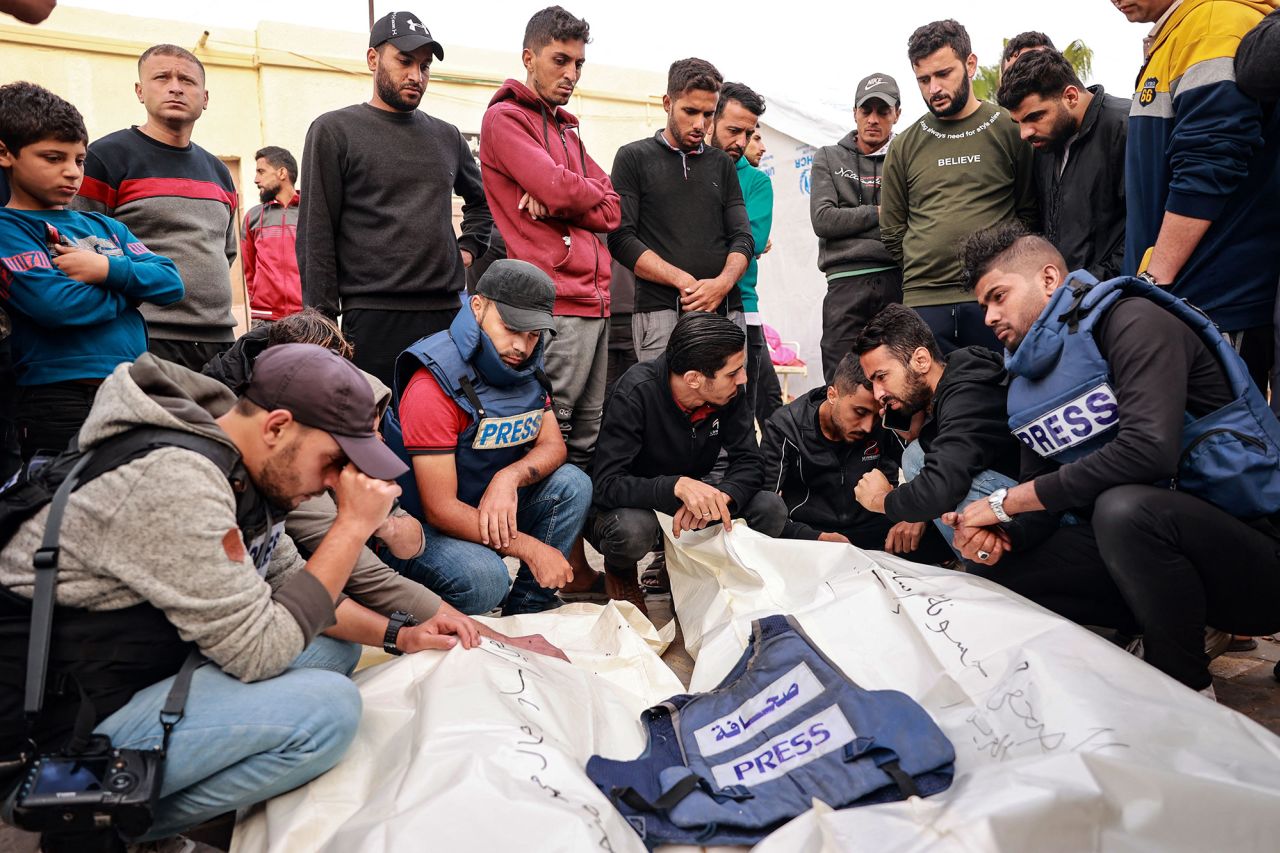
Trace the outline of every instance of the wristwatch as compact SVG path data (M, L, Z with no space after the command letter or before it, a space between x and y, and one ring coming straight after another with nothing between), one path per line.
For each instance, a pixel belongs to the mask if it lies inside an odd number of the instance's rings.
M404 627L410 627L418 625L419 621L410 613L403 611L395 611L390 617L383 639L383 650L390 655L399 656L403 654L396 644L399 632Z
M1155 286L1161 287L1165 285L1155 279L1155 277L1150 273L1146 271L1143 271L1136 274L1135 277L1148 283Z
M993 492L987 497L987 501L997 519L1002 523L1009 523L1013 521L1012 517L1004 510L1003 504L1008 492L1008 488L999 488Z

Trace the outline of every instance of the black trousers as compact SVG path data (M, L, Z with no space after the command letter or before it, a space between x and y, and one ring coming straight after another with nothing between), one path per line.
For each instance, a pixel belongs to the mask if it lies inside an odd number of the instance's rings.
M233 342L214 342L151 338L148 342L148 351L157 357L180 365L199 373L208 362L231 347Z
M994 567L974 567L972 572L987 577L1078 623L1103 626L1142 636L1146 662L1195 690L1211 684L1204 639L1205 626L1243 635L1265 635L1280 629L1280 540L1194 496L1153 486L1127 485L1109 489L1096 500L1091 524L1061 528L1040 546L1020 554L1013 552Z
M1012 551L993 567L969 562L969 573L989 579L1076 623L1117 629L1127 634L1141 633L1136 619L1105 566L1093 527L1086 524L1059 528L1035 548Z
M633 508L616 508L607 510L596 510L588 519L584 533L588 541L603 555L606 572L634 577L638 562L651 552L661 548L661 530L654 510ZM753 530L772 537L779 535L786 521L787 511L781 497L774 493L760 492L734 517L741 516Z
M823 377L830 384L836 367L845 355L851 352L853 343L866 325L889 303L901 303L903 299L901 270L895 268L879 272L837 279L828 283L828 290L823 302L821 348Z
M18 432L15 420L17 397L16 377L13 371L9 338L0 338L0 483L6 482L12 474L18 470L22 461L19 447Z
M611 314L610 321L606 386L606 404L616 382L629 368L637 363L634 345L630 313L624 314Z
M974 345L983 346L997 353L1003 353L1004 349L991 329L984 324L985 310L975 302L964 302L952 304L914 308L932 330L943 355L960 348Z
M762 326L747 324L747 371L748 375L747 390L753 400L756 419L762 426L768 419L782 404L780 384L771 359Z
M1205 626L1242 635L1265 635L1280 629L1280 540L1195 496L1152 486L1129 485L1110 489L1097 500L1093 517L1098 543L1106 565L1142 629L1145 660L1195 690L1211 684L1204 645Z
M351 309L342 313L342 330L354 347L353 361L357 367L373 375L389 387L394 388L394 364L400 353L421 338L447 329L456 315L458 308L425 311L412 311L365 309Z
M79 432L91 409L98 389L98 385L70 381L41 385L19 387L17 391L14 417L22 461L26 462L39 451L62 452Z

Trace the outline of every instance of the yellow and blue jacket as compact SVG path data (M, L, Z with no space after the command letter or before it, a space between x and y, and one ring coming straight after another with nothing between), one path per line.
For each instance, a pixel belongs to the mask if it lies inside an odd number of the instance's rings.
M1143 269L1159 233L1165 211L1213 222L1173 284L1175 293L1204 310L1225 332L1271 324L1280 269L1280 252L1274 248L1280 224L1280 109L1265 108L1239 90L1235 83L1234 57L1242 37L1279 4L1280 0L1183 0L1156 36L1136 84L1130 111L1126 160L1127 227L1125 273L1132 274Z

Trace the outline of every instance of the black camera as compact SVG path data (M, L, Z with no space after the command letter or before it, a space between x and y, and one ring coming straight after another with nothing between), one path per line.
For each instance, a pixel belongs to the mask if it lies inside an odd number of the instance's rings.
M94 736L88 749L75 755L43 755L33 761L6 806L6 820L25 830L46 833L93 833L114 830L119 836L136 837L151 826L153 807L161 787L163 758L161 752L112 748L107 737Z

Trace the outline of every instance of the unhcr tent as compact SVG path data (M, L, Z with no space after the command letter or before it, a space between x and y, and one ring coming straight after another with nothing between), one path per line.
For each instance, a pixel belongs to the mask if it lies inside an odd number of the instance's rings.
M845 125L840 123L840 110L804 107L786 100L766 98L767 106L761 129L767 151L759 166L771 177L774 193L772 249L759 260L759 281L760 309L764 322L778 330L783 340L797 342L800 357L808 364L808 376L790 376L788 390L793 395L822 384L820 345L822 326L822 304L827 284L817 265L817 239L812 230L809 213L811 168L816 148L834 143L852 128L851 113Z

